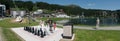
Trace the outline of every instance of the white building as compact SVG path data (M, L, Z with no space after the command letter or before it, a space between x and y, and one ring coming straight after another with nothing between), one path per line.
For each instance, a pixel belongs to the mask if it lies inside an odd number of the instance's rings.
M12 17L16 18L17 16L21 16L22 17L26 15L26 11L23 10L19 11L14 11L16 10L12 11L11 12Z
M56 16L56 17L61 18L69 18L71 17L65 14L59 14L57 15Z
M43 10L40 9L36 11L32 14L39 14L43 13Z
M1 5L0 3L0 16L4 16L5 15L6 7L5 5Z

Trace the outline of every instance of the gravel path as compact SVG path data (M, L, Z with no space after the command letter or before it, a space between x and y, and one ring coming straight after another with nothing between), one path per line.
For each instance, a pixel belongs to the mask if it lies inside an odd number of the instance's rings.
M3 41L2 34L2 29L0 27L0 41Z
M93 27L89 27L79 26L74 26L74 28L81 29L94 30L120 30L120 26L116 26L106 27L101 27L97 28L97 29ZM61 26L62 26L64 25L58 24L56 25Z
M120 26L116 27L117 26L113 27L102 27L96 28L90 27L86 27L74 26L74 28L81 29L93 30L120 30Z
M2 20L0 17L0 22Z

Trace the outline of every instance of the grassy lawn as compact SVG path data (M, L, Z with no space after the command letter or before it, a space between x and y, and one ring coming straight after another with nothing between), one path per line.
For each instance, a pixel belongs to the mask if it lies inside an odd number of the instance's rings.
M6 41L22 41L15 33L10 30L10 28L17 27L30 26L37 25L39 23L33 22L31 20L31 24L25 23L15 23L9 22L12 20L10 19L7 19L0 21L0 27L2 27L3 31L3 36L4 36Z
M86 30L74 29L74 32L76 36L75 35L75 40L73 41L120 41L120 36L119 38L120 34L120 31L108 30ZM15 33L10 30L10 28L16 27L29 26L38 25L38 23L37 22L33 22L31 21L32 24L24 23L12 23L11 24L10 19L7 19L0 21L0 27L2 27L3 33L6 41L22 41ZM59 18L57 18L59 19L55 18L53 19L54 21L61 20L63 19ZM39 20L45 20L48 18L42 18ZM60 27L59 25L58 27Z
M120 36L119 38L120 34L120 29L119 31L115 30L86 30L78 29L74 29L75 37L74 41L120 41ZM63 27L59 26L57 26L61 28Z
M74 31L76 35L75 38L75 40L73 41L120 41L120 36L119 38L120 34L120 31L106 30L83 30L75 29Z

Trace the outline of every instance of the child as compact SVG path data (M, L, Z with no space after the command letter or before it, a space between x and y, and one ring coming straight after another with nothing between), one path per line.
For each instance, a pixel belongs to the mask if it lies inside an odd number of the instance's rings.
M53 25L54 27L54 31L56 27L56 22L55 21Z

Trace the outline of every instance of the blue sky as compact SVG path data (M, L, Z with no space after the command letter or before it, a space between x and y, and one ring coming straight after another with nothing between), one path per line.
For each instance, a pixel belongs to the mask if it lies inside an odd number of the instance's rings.
M120 0L31 0L29 1L37 2L38 1L42 2L46 2L50 4L56 4L65 5L74 4L78 5L83 8L90 9L100 9L111 10L115 10L120 9ZM26 1L28 0L23 0Z

